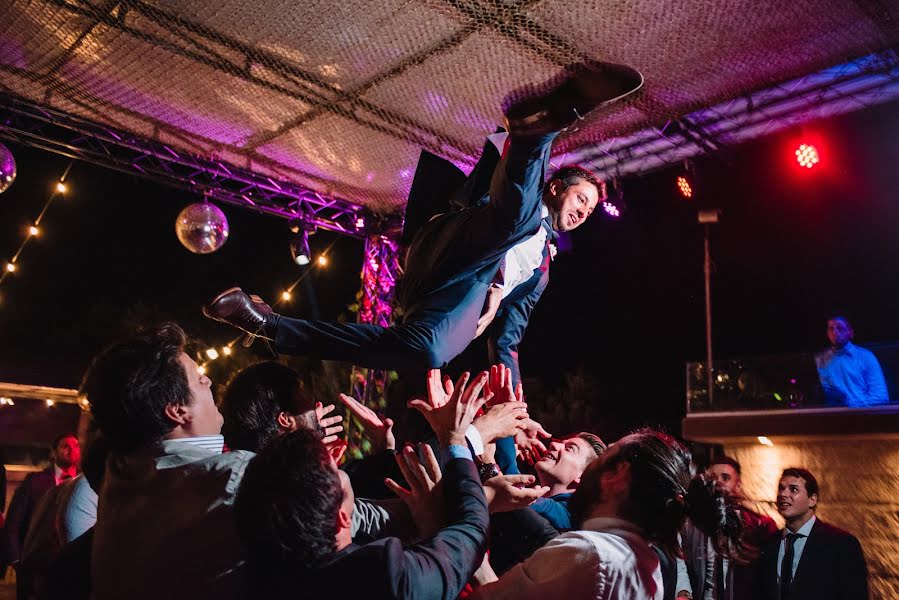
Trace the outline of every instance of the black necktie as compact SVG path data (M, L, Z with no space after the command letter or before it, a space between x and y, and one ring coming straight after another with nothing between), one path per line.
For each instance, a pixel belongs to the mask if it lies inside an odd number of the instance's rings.
M790 532L785 539L785 550L783 559L781 565L780 592L780 600L788 600L793 576L792 569L794 554L794 544L799 535Z
M725 578L723 566L723 562L724 560L722 555L718 554L715 560L715 600L724 600L725 596Z

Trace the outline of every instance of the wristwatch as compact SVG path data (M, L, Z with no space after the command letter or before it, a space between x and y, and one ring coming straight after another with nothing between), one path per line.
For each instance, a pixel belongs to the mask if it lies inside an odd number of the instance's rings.
M502 474L497 464L495 463L486 463L479 465L478 470L479 476L482 483L484 483L490 479L491 479Z

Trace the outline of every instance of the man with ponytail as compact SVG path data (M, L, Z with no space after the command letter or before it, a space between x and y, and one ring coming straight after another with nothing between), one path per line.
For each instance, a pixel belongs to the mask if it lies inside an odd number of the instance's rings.
M673 553L677 552L677 534L687 517L713 540L719 552L727 556L736 556L741 523L732 502L713 482L694 476L691 453L680 442L660 431L643 429L622 438L588 466L570 502L572 518L577 530L559 536L497 580L487 561L475 576L482 585L476 592L475 598L546 598L550 597L605 600L663 600L663 587L658 558L651 545Z

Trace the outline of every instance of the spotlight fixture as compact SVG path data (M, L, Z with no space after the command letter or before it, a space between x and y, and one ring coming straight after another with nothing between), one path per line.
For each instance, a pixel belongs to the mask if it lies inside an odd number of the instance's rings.
M796 160L800 166L808 169L812 168L820 162L819 154L816 147L812 145L803 143L795 151Z
M676 182L677 187L680 193L683 197L688 199L692 198L693 194L693 187L691 184L689 179L686 176L682 175L677 177Z
M302 229L290 240L290 250L293 261L300 266L304 266L310 264L311 256L308 239L309 235L309 231Z

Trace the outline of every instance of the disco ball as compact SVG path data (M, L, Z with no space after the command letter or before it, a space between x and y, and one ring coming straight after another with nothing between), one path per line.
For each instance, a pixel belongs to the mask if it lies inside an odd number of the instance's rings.
M4 145L0 143L0 193L4 192L11 186L15 179L16 175L16 164L12 152Z
M175 227L177 236L182 245L193 253L202 254L207 254L217 251L226 241L229 234L229 226L225 215L219 208L212 204L205 202L198 202L185 207L177 217Z

